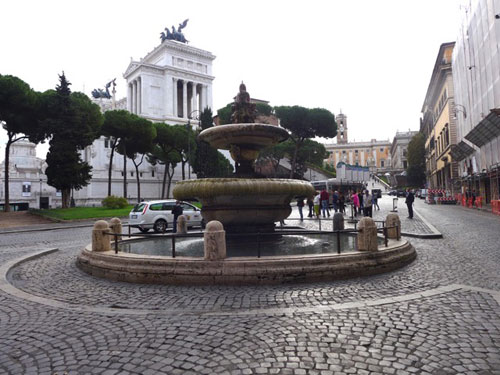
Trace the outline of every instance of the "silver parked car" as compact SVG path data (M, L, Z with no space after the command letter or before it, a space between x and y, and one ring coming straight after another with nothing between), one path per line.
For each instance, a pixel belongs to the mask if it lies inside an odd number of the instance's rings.
M168 227L172 227L174 218L172 212L172 210L175 205L176 200L172 199L167 200L163 200L144 202L137 204L130 213L129 218L129 223L131 227L138 228L141 232L145 233L152 229L157 233L164 232ZM188 226L204 226L204 224L200 209L189 203L185 202L180 202L183 209L183 215L187 217Z

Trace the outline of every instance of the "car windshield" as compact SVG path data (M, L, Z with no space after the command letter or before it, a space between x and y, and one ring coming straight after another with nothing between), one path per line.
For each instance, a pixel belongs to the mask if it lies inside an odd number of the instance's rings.
M132 212L142 212L142 211L144 208L146 204L145 203L142 203L135 205L133 209L132 208Z

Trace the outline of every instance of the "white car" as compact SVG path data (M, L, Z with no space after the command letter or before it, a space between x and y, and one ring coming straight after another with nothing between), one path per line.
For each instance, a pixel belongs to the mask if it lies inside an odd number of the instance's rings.
M170 199L172 200L163 200L144 202L137 204L130 213L129 218L129 226L137 228L142 232L145 233L152 229L158 233L165 232L165 230L173 225L173 218L172 210L175 205L176 200ZM201 213L200 209L189 203L185 202L180 202L183 209L183 215L187 217L188 226L204 226L204 222Z

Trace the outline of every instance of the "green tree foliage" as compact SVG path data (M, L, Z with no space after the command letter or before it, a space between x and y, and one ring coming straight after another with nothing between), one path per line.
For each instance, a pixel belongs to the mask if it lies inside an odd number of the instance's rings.
M4 180L5 188L5 199L4 210L9 212L9 164L10 148L12 144L22 139L28 139L34 143L42 142L47 136L46 129L41 126L40 115L40 95L31 89L29 85L20 79L16 77L8 75L0 75L0 123L7 134L7 141L5 149L5 176Z
M228 104L224 107L218 110L217 113L219 119L219 123L220 125L229 124L231 123L232 103L231 103L229 104Z
M132 114L130 114L126 133L122 135L117 147L117 151L125 157L131 159L134 165L137 185L137 199L139 203L141 201L140 182L140 177L139 166L143 163L145 155L153 150L153 142L156 137L156 129L150 121ZM124 178L126 178L125 173L124 174Z
M219 118L219 124L222 125L231 123L232 103L229 103L224 107L218 110L217 114ZM256 103L257 116L268 116L272 115L274 110L273 107L265 103Z
M232 174L233 168L230 162L218 151L207 143L196 138L196 151L195 153L192 167L198 178L223 177L227 177ZM200 117L200 126L203 131L213 126L212 119L212 112L210 108L206 108L202 113Z
M128 202L125 198L112 195L111 195L102 200L102 206L111 209L122 209L128 206Z
M104 113L104 119L102 129L101 131L102 135L109 138L111 149L108 172L108 196L111 196L112 188L112 171L114 155L117 146L121 139L127 135L128 130L133 122L133 115L129 112L125 110L112 110Z
M413 137L408 145L407 154L408 165L407 170L408 183L413 186L420 187L424 186L426 177L425 172L425 138L424 134L419 132Z
M171 180L176 166L182 159L181 154L177 151L177 147L179 132L175 130L174 126L163 123L153 123L156 131L156 136L154 140L154 146L152 150L148 155L147 160L153 165L159 164L164 165L164 174L161 197L164 198L169 197L170 193Z
M265 103L256 103L256 107L257 115L268 116L270 116L272 113L273 115L273 107Z
M296 164L298 159L299 150L303 145L306 139L317 137L333 138L337 133L337 126L334 115L328 110L320 108L316 108L310 109L298 106L281 106L275 108L275 112L280 121L280 125L290 131L290 140L294 143L295 147L291 160L291 164L290 179L294 174L298 172Z
M63 208L69 207L70 193L71 189L80 189L88 184L91 178L91 166L86 162L82 161L79 152L91 144L99 136L102 123L102 117L99 107L91 102L87 96L77 92L72 94L64 73L59 77L60 81L55 92L51 91L44 93L44 107L47 112L44 124L52 134L49 151L47 155L47 165L46 173L48 180L48 184L62 191L62 204Z

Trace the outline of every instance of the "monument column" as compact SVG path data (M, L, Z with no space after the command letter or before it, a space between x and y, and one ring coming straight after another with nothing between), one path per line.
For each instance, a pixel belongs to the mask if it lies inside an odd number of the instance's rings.
M173 78L173 115L174 117L178 117L178 80L177 78Z
M128 96L127 101L128 99L127 107L130 113L131 112L132 114L133 100L133 92L132 83L129 83L128 86Z
M133 82L133 106L132 113L136 114L137 112L137 82L135 79Z
M140 115L142 111L142 80L139 76L138 81L138 97L137 114Z
M197 83L193 82L192 83L192 111L194 111L198 110L197 92Z
M199 107L200 112L202 112L204 108L204 93L205 89L203 84L200 84L200 99L199 104L200 102L200 109Z
M182 116L183 118L187 118L187 112L188 108L187 103L187 81L185 80L183 80L183 112Z

